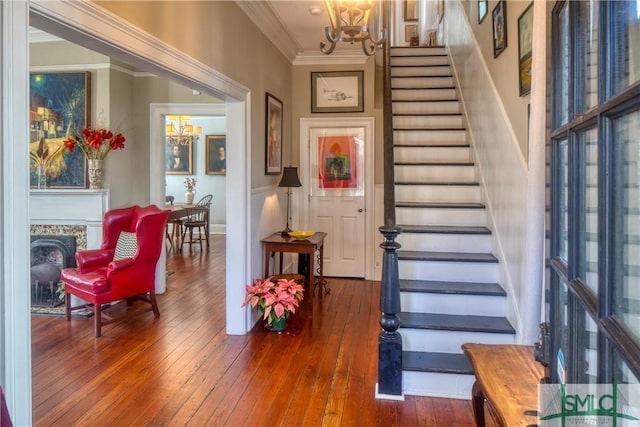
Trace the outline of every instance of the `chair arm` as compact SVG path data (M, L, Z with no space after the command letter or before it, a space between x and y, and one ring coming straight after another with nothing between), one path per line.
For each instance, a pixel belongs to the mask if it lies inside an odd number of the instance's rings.
M92 249L90 250L80 251L76 253L76 261L81 272L83 272L108 265L113 258L114 253L114 249Z
M108 266L107 273L108 277L112 274L117 273L135 264L133 258L124 258L126 259L115 260L110 262Z

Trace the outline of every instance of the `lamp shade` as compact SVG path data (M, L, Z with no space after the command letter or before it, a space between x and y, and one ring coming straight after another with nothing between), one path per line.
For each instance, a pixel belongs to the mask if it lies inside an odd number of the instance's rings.
M280 182L278 186L281 187L301 187L302 185L298 177L297 167L284 167L283 174Z

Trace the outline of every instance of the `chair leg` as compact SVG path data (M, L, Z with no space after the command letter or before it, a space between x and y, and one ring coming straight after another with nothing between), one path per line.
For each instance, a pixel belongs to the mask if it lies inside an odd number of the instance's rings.
M66 317L67 321L70 321L71 319L71 295L67 292L65 292L65 305Z
M155 292L150 290L149 295L149 296L152 308L155 318L159 318L160 316L159 308L158 307Z
M95 304L94 307L94 313L95 321L94 325L95 333L95 337L100 337L101 335L101 328L102 324L101 313L101 304Z

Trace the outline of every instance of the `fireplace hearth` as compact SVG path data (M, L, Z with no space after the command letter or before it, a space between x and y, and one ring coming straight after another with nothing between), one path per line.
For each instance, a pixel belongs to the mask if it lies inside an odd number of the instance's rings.
M60 279L61 270L64 268L75 267L76 240L75 236L61 235L31 235L31 302L33 306L46 306L50 307L62 304L57 292Z

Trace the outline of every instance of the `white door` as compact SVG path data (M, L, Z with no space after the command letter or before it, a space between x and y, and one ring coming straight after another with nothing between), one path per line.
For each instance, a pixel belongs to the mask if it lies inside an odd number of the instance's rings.
M301 119L301 168L303 199L307 204L305 223L309 229L328 233L324 243L324 275L338 277L365 277L366 234L366 190L367 174L373 172L365 167L365 150L373 148L373 119Z

